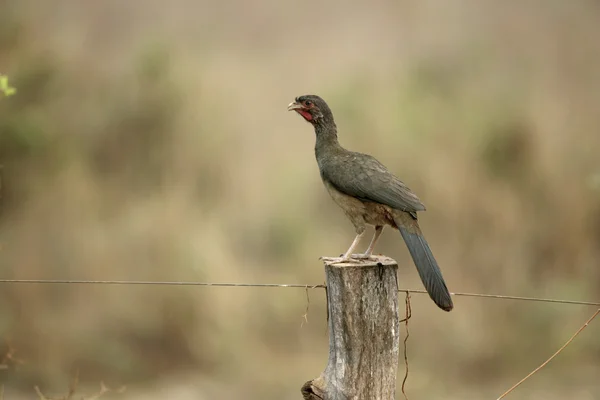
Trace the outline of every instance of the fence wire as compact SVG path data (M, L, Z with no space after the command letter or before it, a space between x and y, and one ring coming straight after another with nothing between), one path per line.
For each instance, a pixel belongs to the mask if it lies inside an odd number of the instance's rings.
M262 288L294 288L311 289L326 288L326 285L322 284L311 285L307 284L258 283L211 282L183 281L153 281L131 280L69 280L65 279L59 280L27 279L0 279L0 284L66 284L107 285L149 285L172 286L190 286L213 287L239 287ZM496 294L491 294L460 292L451 292L451 295L455 296L498 299L507 300L525 301L551 303L578 305L591 306L596 306L600 307L600 301L585 301L565 299L545 298ZM423 294L428 292L422 289L398 289L398 292Z

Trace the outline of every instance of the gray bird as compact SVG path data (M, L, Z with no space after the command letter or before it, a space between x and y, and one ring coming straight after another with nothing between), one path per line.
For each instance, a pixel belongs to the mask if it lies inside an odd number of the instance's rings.
M332 112L324 100L315 95L305 95L296 98L288 107L288 111L295 111L314 127L316 137L315 154L323 183L334 201L339 205L355 227L356 237L340 261L347 261L351 259L370 259L376 243L386 225L398 229L408 248L423 283L430 297L442 310L449 311L453 309L453 303L440 269L420 228L417 219L417 211L425 211L425 206L415 194L383 165L372 156L344 149L339 143L336 126ZM375 227L375 233L365 253L361 254L353 254L365 232L367 224Z

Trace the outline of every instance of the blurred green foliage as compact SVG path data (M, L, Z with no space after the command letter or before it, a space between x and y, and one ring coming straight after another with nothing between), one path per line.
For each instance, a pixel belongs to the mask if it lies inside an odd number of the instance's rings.
M9 85L8 80L8 76L7 76L0 74L0 93L7 97L12 95L16 93L16 89L13 87Z

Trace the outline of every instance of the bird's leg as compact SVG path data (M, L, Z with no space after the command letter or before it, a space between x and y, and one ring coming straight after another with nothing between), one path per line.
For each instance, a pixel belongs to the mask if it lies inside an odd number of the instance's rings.
M368 257L370 257L371 256L374 249L375 245L382 233L384 228L383 226L376 226L375 228L375 232L371 242L368 248L364 254Z
M366 252L362 254L357 254L352 256L353 258L362 259L370 259L376 243L383 231L384 226L376 226L374 235Z
M363 228L356 236L346 253L342 256L342 261L348 261L351 259L352 253L358 245L365 232Z

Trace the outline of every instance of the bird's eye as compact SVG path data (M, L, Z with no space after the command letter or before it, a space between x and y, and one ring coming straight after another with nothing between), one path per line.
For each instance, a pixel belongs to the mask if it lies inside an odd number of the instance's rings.
M308 107L312 105L312 102L310 100L306 100L304 103L304 105Z

